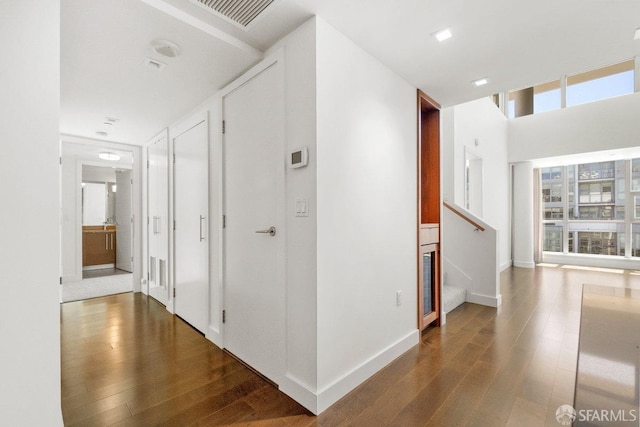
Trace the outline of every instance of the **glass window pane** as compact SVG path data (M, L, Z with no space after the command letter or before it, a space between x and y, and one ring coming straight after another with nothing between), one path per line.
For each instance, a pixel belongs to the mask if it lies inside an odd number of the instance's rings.
M554 252L563 252L562 243L562 239L563 229L562 225L550 224L544 224L543 251Z
M534 87L534 114L561 108L561 100L560 79L555 81L535 86Z
M563 198L563 167L554 167L552 168L541 168L540 172L541 178L541 197L544 219L562 219L564 211L562 196Z
M566 105L571 106L608 98L620 95L634 93L634 62L632 60L580 74L568 77L567 82Z
M579 249L579 253L603 255L617 255L618 243L618 237L616 232L596 232L591 231L587 232L578 232Z
M632 227L632 235L631 252L631 256L634 257L640 257L640 224L633 224Z
M631 191L640 191L640 159L632 159L632 172L631 187Z

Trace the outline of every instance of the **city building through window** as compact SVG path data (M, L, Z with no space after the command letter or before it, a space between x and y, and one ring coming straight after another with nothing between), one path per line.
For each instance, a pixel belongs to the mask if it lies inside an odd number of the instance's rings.
M560 253L583 254L628 257L640 257L640 159L630 159L541 168L540 175L541 226L543 251Z

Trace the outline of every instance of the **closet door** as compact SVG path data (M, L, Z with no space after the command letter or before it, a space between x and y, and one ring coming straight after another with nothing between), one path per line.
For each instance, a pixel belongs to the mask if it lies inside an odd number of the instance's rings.
M175 255L174 312L204 334L209 322L209 241L208 186L208 121L204 117L200 120L196 119L193 125L173 138L174 159L174 212L175 228L174 235Z
M165 131L150 143L148 147L148 163L147 167L148 199L148 250L149 294L165 306L168 301L168 264L169 228L168 215L169 211L168 198L168 139Z
M285 307L284 262L285 226L284 213L284 99L282 87L282 65L276 62L223 98L223 107L226 132L224 136L224 193L226 221L224 251L225 336L224 341L225 348L253 368L278 384L285 368Z

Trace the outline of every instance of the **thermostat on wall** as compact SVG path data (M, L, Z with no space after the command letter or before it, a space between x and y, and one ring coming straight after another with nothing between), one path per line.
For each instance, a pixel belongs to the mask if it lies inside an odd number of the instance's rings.
M289 158L288 162L290 168L299 168L307 166L308 162L308 151L307 147L299 147L294 149L289 152Z

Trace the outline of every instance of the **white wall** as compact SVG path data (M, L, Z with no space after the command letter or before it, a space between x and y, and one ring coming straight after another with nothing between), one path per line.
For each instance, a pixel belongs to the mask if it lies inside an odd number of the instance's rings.
M3 123L0 130L3 152L0 158L0 191L3 196L3 208L0 212L0 271L2 276L4 304L0 324L0 377L3 383L0 393L0 424L15 426L62 426L60 381L59 272L59 129L60 100L59 87L59 49L60 1L25 0L18 2L3 2L0 18L0 36L9 42L4 48L5 60L0 77L0 115Z
M417 227L416 89L321 20L317 18L317 216L318 376L319 412L325 408L418 341L417 320L417 267L416 263ZM396 306L396 291L402 291L402 306Z
M590 103L509 120L508 132L509 144L509 162L517 162L559 156L594 152L618 148L637 147L640 143L638 136L638 117L640 117L640 91L636 93Z
M507 119L489 98L485 97L480 99L443 110L443 127L448 124L448 129L443 129L446 144L453 144L453 148L445 148L443 156L443 161L448 161L443 166L444 179L443 199L453 201L460 206L465 206L465 149L483 160L483 212L480 218L498 231L499 247L499 268L504 269L511 265L511 233L509 205L510 199L509 188L510 176L507 158ZM442 234L443 241L447 238L446 234ZM450 255L443 252L443 257Z

